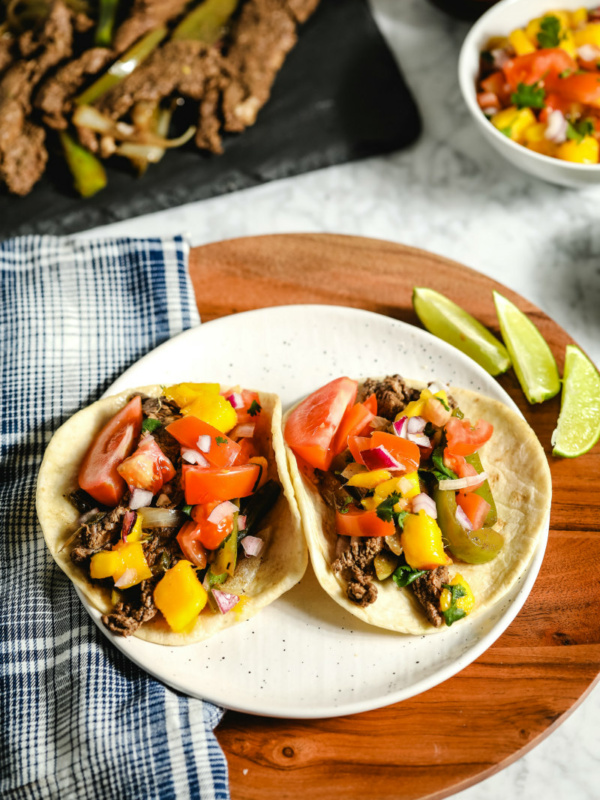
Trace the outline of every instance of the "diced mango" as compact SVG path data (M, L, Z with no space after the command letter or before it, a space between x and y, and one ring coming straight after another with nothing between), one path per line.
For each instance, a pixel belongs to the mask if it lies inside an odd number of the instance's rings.
M494 36L489 39L486 44L485 49L488 51L496 49L503 49L507 48L510 43L506 36Z
M586 24L588 20L588 13L587 8L582 7L570 13L570 24L572 28L577 28Z
M198 394L192 402L182 408L182 413L186 415L190 414L213 426L224 433L229 432L237 423L237 414L229 401L219 394L215 394L211 393Z
M495 127L499 129L506 136L516 142L522 142L524 139L525 131L533 125L538 124L535 116L530 108L517 109L514 105L499 112L493 116L491 120Z
M577 57L577 47L575 43L573 32L569 29L563 33L560 41L559 46L562 49L570 56L574 59Z
M130 542L126 544L121 541L112 550L99 552L92 556L90 566L90 574L92 578L99 579L112 577L115 583L120 580L127 570L131 570L130 579L124 584L119 586L120 589L125 589L135 585L146 579L152 577L152 573L146 561L141 542Z
M217 383L196 383L186 382L173 385L165 388L164 393L167 399L174 401L181 408L190 405L198 396L211 395L218 395L220 390L220 385Z
M450 582L451 586L461 585L467 594L456 599L456 607L462 610L468 615L472 610L475 604L475 599L472 591L468 583L461 575L457 573ZM443 612L449 610L452 600L450 589L444 588L441 593L440 598L440 610Z
M405 416L408 417L421 416L427 400L435 396L436 397L443 399L446 404L449 402L445 391L441 390L434 395L429 389L423 389L418 400L412 401L400 412L396 416L396 421Z
M91 557L90 568L90 576L94 579L102 579L111 577L115 574L123 571L123 562L121 554L117 551L110 550L98 552Z
M358 473L352 477L350 479L347 483L348 486L353 486L368 489L374 489L380 484L387 481L391 478L391 473L384 469L381 469Z
M138 513L136 520L130 532L127 536L127 542L136 542L140 540L143 534L142 527L142 516Z
M536 48L535 44L531 41L523 29L516 29L510 33L509 40L518 56L526 55L535 52Z
M574 32L573 36L575 45L578 48L586 44L593 45L600 48L600 22L591 22L581 29Z
M184 630L193 623L206 604L208 598L207 593L197 577L194 567L189 561L181 560L172 568L167 571L154 590L154 601L173 631L179 632Z
M530 42L537 43L537 36L541 29L541 25L542 17L538 17L531 20L527 25L525 29L525 33L527 37Z
M524 135L525 142L528 144L546 141L545 134L547 127L545 123L537 123L527 128Z
M420 510L418 514L410 514L405 518L403 531L401 535L401 541L407 563L412 567L418 569L434 569L435 567L452 563L450 558L445 554L442 539L442 534L437 522L424 511Z
M398 479L398 483L401 494L403 498L409 499L418 495L421 491L419 478L417 470L406 474ZM410 488L406 487L410 484Z
M545 139L541 141L526 142L525 146L529 149L540 154L552 157L556 157L558 145Z
M238 602L233 609L236 616L239 620L243 615L244 610L248 604L249 600L248 596L241 594L239 598Z
M556 157L563 160L575 163L586 164L599 164L599 142L592 136L585 136L579 143L574 140L567 140L557 148Z

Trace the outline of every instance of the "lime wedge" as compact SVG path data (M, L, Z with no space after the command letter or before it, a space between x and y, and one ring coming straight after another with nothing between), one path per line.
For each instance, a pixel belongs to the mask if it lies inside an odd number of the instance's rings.
M556 362L548 345L537 328L525 314L506 298L494 290L494 299L502 335L512 360L517 377L529 403L540 403L556 395L560 390L560 381Z
M512 365L507 350L495 336L477 320L445 296L431 289L423 287L414 287L413 292L413 305L416 313L427 330L468 355L491 374L496 375L506 371Z
M568 345L566 351L561 408L557 426L552 436L553 455L571 458L587 453L596 443L600 437L600 375L595 367L579 348L573 345Z

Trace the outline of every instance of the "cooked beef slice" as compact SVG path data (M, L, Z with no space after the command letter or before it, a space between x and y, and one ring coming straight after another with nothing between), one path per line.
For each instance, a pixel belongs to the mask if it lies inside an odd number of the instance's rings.
M374 571L374 558L384 547L383 537L372 537L351 544L332 565L333 572L342 572L347 581L347 595L350 600L363 607L375 602L377 595L377 588L372 582Z
M102 70L114 57L114 52L106 48L95 47L85 51L79 58L69 62L42 84L35 98L35 106L43 112L45 123L52 128L60 130L66 129L68 122L66 116L72 109L72 99L89 76L94 75Z
M158 398L146 397L142 397L142 410L144 418L155 419L161 422L162 426L166 426L180 418L182 415L178 405L162 396Z
M284 5L299 23L304 23L315 10L321 0L283 0Z
M113 47L116 53L121 53L127 49L142 36L152 30L161 26L166 22L179 16L185 8L189 0L135 0L129 16L116 30L113 41Z
M84 524L82 532L80 536L81 545L86 548L95 551L102 549L110 545L114 544L120 534L122 519L127 511L127 507L123 505L119 505L114 509L106 513L100 515L99 517Z
M132 635L143 623L148 621L156 615L157 609L154 603L153 592L157 582L158 578L151 578L125 591L125 598L117 604L111 613L102 616L102 621L113 633L124 636Z
M13 36L9 32L0 33L0 74L13 62L13 51L15 47L15 41Z
M221 93L218 82L214 82L206 91L200 104L199 111L198 125L195 138L196 146L200 149L204 149L217 154L222 154L223 150L221 137L219 132L221 124L219 114L220 107Z
M444 583L448 583L450 579L448 568L443 566L429 571L411 583L410 587L423 607L430 623L436 627L440 627L443 622L443 616L440 610L440 606L439 602Z
M39 179L44 172L48 157L47 151L44 145L45 137L44 129L29 122L25 122L19 134L8 149L4 151L0 171L10 192L22 196L28 194L32 187Z
M397 375L388 376L381 380L367 379L361 386L360 397L362 401L375 392L378 406L377 415L392 421L398 413L403 410L408 403L419 398L420 390L409 388L402 377Z

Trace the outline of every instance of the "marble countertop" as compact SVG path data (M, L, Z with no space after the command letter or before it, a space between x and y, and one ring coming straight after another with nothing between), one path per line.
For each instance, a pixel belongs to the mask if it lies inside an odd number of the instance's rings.
M581 191L559 188L524 175L508 164L485 143L472 123L460 95L455 67L467 25L450 20L423 0L371 0L375 15L406 76L423 116L424 132L416 145L399 153L323 170L230 195L188 205L86 232L83 236L103 234L153 235L185 233L195 245L241 236L281 232L335 232L382 238L424 248L461 262L496 279L533 301L567 330L594 360L600 364L600 188ZM545 800L594 800L599 796L600 768L600 737L596 720L600 717L600 690L598 686L562 725L531 752L495 776L453 796L459 800L489 800L543 796Z

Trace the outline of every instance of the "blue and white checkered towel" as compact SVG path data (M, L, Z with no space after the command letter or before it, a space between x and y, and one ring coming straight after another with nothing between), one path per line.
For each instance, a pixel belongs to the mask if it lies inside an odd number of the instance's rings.
M186 268L188 247L181 239L79 241L49 237L25 237L0 244L0 687L0 797L5 798L85 798L91 800L166 798L228 798L227 765L212 731L224 712L211 704L181 696L147 675L111 646L89 618L70 583L48 553L35 516L35 483L43 452L54 431L75 411L95 400L125 368L166 339L200 322Z

